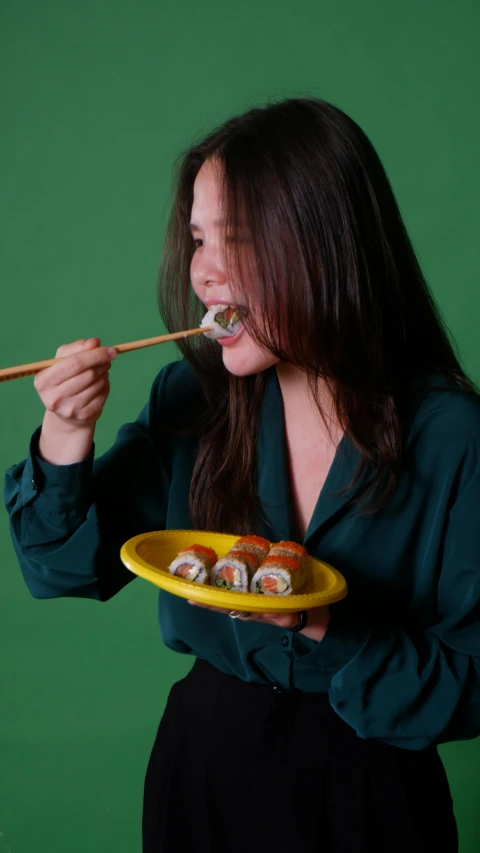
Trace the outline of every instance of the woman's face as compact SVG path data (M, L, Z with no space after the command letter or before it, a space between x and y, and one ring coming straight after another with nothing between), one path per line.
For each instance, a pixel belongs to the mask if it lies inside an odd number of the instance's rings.
M220 165L212 161L206 161L198 172L194 185L194 197L191 214L191 228L196 247L190 269L192 286L197 296L207 308L215 304L238 305L238 296L234 299L232 284L229 280L223 262L223 255L227 238L231 240L233 235L227 235L221 220L220 185L219 186ZM256 342L243 326L235 337L219 339L223 354L223 362L228 371L237 376L245 376L261 372L279 361L273 354Z

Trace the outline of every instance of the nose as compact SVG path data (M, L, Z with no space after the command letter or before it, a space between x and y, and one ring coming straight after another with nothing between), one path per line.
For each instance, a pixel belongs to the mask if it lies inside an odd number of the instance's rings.
M226 274L219 247L208 245L204 245L201 249L197 251L193 257L191 267L191 278L193 286L205 287L226 284Z

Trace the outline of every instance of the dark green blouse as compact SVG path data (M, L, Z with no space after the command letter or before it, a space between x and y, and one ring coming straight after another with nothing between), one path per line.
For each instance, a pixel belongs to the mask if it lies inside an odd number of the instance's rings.
M357 470L359 455L347 437L342 439L315 508L304 542L309 552L337 567L347 579L350 594L342 602L332 605L330 626L321 643L266 624L231 619L222 614L190 607L185 600L159 592L159 619L164 643L173 650L203 658L221 670L245 680L328 694L334 710L363 738L372 738L410 749L420 749L432 743L474 737L480 733L480 401L457 391L438 376L431 376L426 387L413 387L403 409L407 439L406 461L398 489L386 507L373 515L362 514L348 503L353 490L338 494ZM135 423L122 425L112 448L94 462L94 450L83 463L56 467L40 459L36 452L40 429L34 433L28 458L6 471L5 495L14 546L28 588L35 598L70 596L107 600L134 578L119 561L121 543L139 533L165 528L190 528L189 489L198 440L177 437L171 427L202 401L198 382L187 362L174 362L157 374L148 403ZM266 521L257 532L274 540L292 537L282 399L274 367L269 372L258 437L257 490Z

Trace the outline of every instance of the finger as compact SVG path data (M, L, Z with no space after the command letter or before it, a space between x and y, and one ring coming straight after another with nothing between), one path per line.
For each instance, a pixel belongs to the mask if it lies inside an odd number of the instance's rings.
M61 403L80 394L94 385L99 379L107 374L110 368L110 363L94 366L52 388L50 392L49 407L52 411L56 411L55 407L61 404Z
M63 400L57 407L50 410L55 412L63 418L76 418L81 421L87 419L106 401L110 387L108 380L102 376L97 382L92 385L85 391L67 400Z
M59 358L64 357L89 349L95 348L100 345L100 338L91 338L89 339L82 339L62 345L57 349L55 357Z
M79 352L66 357L62 356L58 363L54 364L48 368L39 372L35 378L35 386L37 390L41 390L48 386L52 386L59 385L71 378L78 375L92 367L103 364L110 365L117 353L114 349L105 347L99 347L92 350L79 353Z
M273 613L262 613L260 621L279 627L286 628L290 628L298 624L299 618L299 614L297 613L277 614Z
M230 616L237 611L231 611L224 608L220 608L209 605L202 604L191 600L187 600L190 605L210 610L228 615ZM243 619L245 621L254 615L249 612L238 611L238 615L239 616L235 618Z
M229 615L227 614L230 612L223 608L219 608L212 606L200 603L192 600L188 600L188 604L199 608L206 609L221 613Z
M299 618L297 613L280 614L272 613L265 613L251 612L249 616L245 616L242 611L228 611L224 609L202 604L196 601L188 600L190 605L222 613L228 615L232 612L238 612L241 614L237 618L243 621L257 621L278 626L279 627L287 628L292 627L298 623Z

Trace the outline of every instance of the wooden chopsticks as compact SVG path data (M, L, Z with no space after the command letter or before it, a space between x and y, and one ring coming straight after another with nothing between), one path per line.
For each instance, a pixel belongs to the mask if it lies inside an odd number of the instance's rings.
M114 346L118 353L124 353L166 342L201 334L212 329L212 327L203 327L159 336L126 343ZM60 361L62 358L53 358L8 368L0 369L0 382L32 375Z

